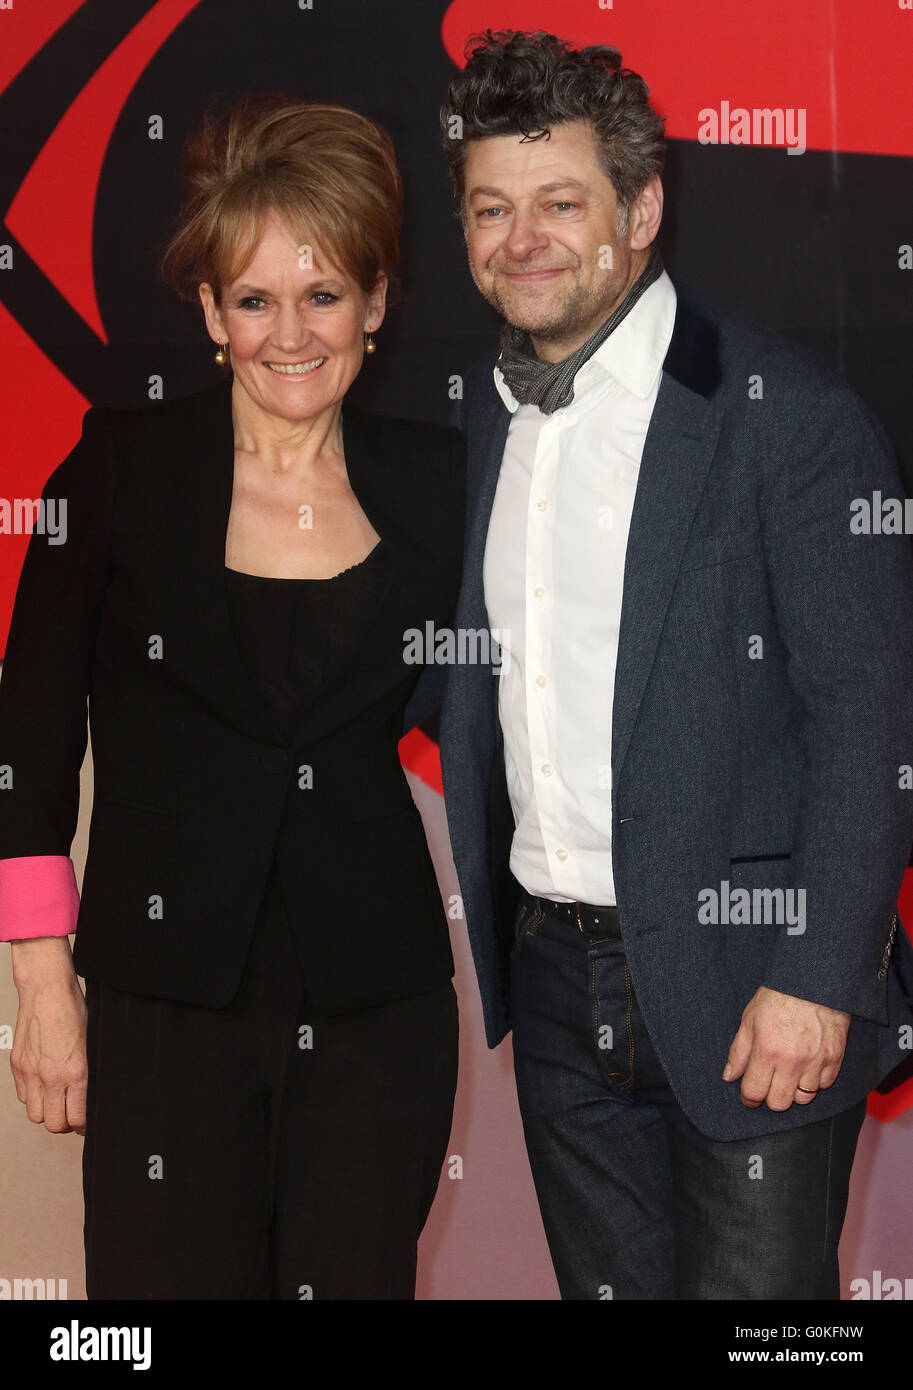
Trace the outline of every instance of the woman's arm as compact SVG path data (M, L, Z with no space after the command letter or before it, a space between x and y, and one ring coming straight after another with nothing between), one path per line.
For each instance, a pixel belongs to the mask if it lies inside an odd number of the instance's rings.
M98 612L104 589L113 500L113 464L109 412L93 408L85 415L81 440L45 483L41 498L57 503L59 527L55 536L32 533L20 576L0 682L0 940L62 936L74 931L78 896L70 851L78 820L80 771L87 746L87 706Z
M48 480L41 497L57 501L59 528L55 537L32 532L20 577L0 685L0 939L11 941L13 976L20 999L11 1063L17 1092L31 1120L55 1132L84 1131L87 1073L85 1051L85 1002L73 966L68 936L75 928L79 900L70 849L78 818L80 771L87 744L87 704L99 606L103 596L113 503L113 452L107 413L93 408L86 413L81 440Z

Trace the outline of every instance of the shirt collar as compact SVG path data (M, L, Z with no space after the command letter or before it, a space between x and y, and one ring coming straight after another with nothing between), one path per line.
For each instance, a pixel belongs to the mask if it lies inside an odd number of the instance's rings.
M676 293L669 275L664 271L644 293L618 326L574 376L574 399L567 409L571 409L593 384L608 377L614 377L622 386L640 399L646 399L652 392L671 340L676 310ZM496 365L493 373L495 387L508 410L513 414L520 406Z

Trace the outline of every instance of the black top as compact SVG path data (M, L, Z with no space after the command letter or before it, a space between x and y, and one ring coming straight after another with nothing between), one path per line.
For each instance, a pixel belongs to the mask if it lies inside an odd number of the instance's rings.
M371 607L378 590L388 579L390 556L381 539L364 560L328 578L289 579L257 576L225 567L232 625L241 657L279 729L290 738L300 709L334 682L344 678L347 658L353 648L365 609Z

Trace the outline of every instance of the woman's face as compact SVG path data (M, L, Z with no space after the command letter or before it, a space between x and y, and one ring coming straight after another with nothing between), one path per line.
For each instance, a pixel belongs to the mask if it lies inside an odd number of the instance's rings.
M200 294L209 333L216 343L228 343L235 382L246 391L253 403L268 414L291 422L313 418L342 399L362 365L365 333L375 331L383 321L387 280L383 274L369 296L315 247L299 247L277 213L271 212L265 222L254 256L236 280L223 287L221 305L216 307L210 285L201 285Z

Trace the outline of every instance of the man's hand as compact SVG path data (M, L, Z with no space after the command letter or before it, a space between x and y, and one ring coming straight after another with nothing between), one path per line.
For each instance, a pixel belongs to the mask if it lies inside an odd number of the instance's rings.
M723 1081L733 1081L742 1076L741 1095L743 1104L755 1109L765 1102L774 1111L786 1111L793 1103L805 1105L813 1101L817 1092L834 1084L842 1063L851 1015L761 986L744 1010L740 1026L732 1042L723 1076Z

